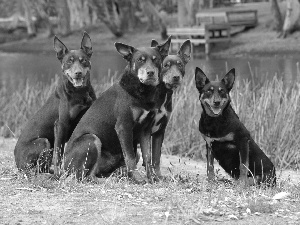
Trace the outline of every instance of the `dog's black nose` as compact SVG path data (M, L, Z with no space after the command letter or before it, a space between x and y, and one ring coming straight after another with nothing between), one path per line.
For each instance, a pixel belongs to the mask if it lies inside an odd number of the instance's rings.
M150 77L153 77L154 75L154 71L147 71L147 75Z
M180 76L174 76L173 79L175 81L179 81L180 80Z
M215 106L220 106L221 101L220 103L220 101L217 101L215 102L214 103Z
M76 72L75 73L76 77L81 77L82 76L82 72L80 71Z

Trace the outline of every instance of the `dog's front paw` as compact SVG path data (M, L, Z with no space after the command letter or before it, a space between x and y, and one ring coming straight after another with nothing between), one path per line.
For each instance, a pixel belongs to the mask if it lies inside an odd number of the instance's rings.
M154 166L148 165L150 166L146 166L147 177L150 183L158 182L159 180L159 178L156 173L153 167Z
M137 169L135 170L129 171L128 173L128 177L132 179L135 183L139 184L143 184L147 183L147 182L146 178L141 175L138 171Z

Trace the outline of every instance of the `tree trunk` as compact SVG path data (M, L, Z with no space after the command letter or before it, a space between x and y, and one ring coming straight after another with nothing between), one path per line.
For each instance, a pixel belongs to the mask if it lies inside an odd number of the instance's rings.
M64 36L68 35L71 31L70 22L70 13L67 2L66 0L58 0L60 1L56 1L57 10L58 16L58 33L59 33Z
M106 0L89 0L89 3L92 8L97 12L97 16L99 20L101 20L116 37L122 37L123 35L123 31L121 27L121 23L120 23L122 15L120 16L117 11L115 4L115 1L110 1L106 2ZM121 14L122 13L119 9L119 13ZM118 15L117 17L115 16Z
M45 35L48 37L50 37L54 35L54 30L53 25L50 20L47 11L46 7L47 9L49 2L45 0L31 0L31 4L32 3L35 10L35 12L37 16L37 21L42 22L45 26L47 30L46 31Z
M91 20L90 14L89 11L89 6L87 1L85 0L67 0L68 7L70 12L70 26L72 30L77 29L79 29L87 25L90 25L92 21Z
M196 13L198 12L200 5L200 1L198 0L185 0L185 6L187 10L187 15L188 25L190 26L194 26L196 23Z
M285 20L283 26L282 32L280 36L278 37L282 37L284 38L289 34L293 32L298 24L297 23L299 19L300 13L300 6L298 0L287 0L286 13Z
M182 0L177 0L177 4L178 16L178 26L181 27L185 26L187 24L186 20L186 16L187 12L186 11L185 2Z
M34 23L32 19L32 12L31 10L32 8L30 3L29 0L24 0L22 1L24 10L26 26L27 26L27 32L29 36L29 37L33 37L36 36L36 29Z
M281 31L283 22L282 20L281 11L280 13L280 8L279 8L277 0L271 0L271 13L273 17L274 20L273 25L273 29L277 31Z
M149 1L141 1L141 5L144 13L146 14L150 21L150 17L152 17L157 20L158 23L160 28L161 38L163 39L167 39L168 35L167 37L166 25L164 19L159 13L158 11L153 4Z

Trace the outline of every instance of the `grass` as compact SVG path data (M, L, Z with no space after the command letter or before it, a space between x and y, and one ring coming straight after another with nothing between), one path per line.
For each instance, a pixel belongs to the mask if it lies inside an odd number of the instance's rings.
M299 101L300 95L299 88L299 84L295 84L291 87L286 87L283 81L275 76L272 80L266 80L254 83L254 80L259 80L256 74L252 74L251 81L237 79L231 92L232 104L240 118L250 132L252 136L258 144L277 166L282 169L289 168L298 169L300 158L299 148L300 144L300 114ZM198 125L202 109L199 100L199 95L195 87L193 75L189 73L185 78L183 84L174 96L173 111L166 132L163 148L164 153L169 154L176 154L189 157L196 159L205 159L205 142L200 136ZM9 137L13 136L18 137L22 128L28 120L45 102L48 97L55 89L57 78L49 85L43 85L41 84L31 85L27 83L11 94L5 89L0 92L0 134L5 137ZM116 79L116 75L110 75L100 84L94 84L97 96L111 86Z
M272 189L251 187L245 188L237 184L230 185L221 182L209 183L206 180L205 170L195 168L187 173L187 169L204 163L193 161L183 158L178 162L180 158L176 156L171 156L168 161L164 154L163 158L162 171L169 179L155 184L137 185L127 179L114 176L104 179L98 184L79 182L69 177L58 181L49 180L46 175L41 174L29 181L20 175L17 171L14 164L13 149L17 139L6 139L0 138L0 206L0 221L4 224L65 224L69 223L78 224L200 224L250 224L297 224L300 218L299 209L300 205L299 190L299 184L292 183L285 179L279 179L278 186ZM273 200L274 195L283 191L291 194L280 200ZM139 167L140 171L144 171L141 167L140 162ZM173 166L169 165L171 161Z

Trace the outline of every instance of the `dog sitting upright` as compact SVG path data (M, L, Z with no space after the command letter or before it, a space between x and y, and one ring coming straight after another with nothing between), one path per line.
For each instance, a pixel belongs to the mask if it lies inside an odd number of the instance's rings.
M65 150L64 169L70 173L74 170L77 179L87 178L88 180L97 181L97 177L108 176L125 162L129 176L137 183L143 183L147 180L138 172L136 162L136 153L133 148L133 142L138 139L141 144L142 151L145 163L149 161L150 153L150 145L151 131L143 129L137 129L150 112L155 109L158 88L157 87L161 80L160 76L162 60L168 53L171 38L167 42L156 47L148 47L136 48L120 43L115 44L117 50L128 62L120 81L104 92L99 97L82 118L78 125L75 129ZM154 172L150 170L150 165L146 165L148 178L152 179Z
M253 176L257 184L264 183L268 185L275 185L276 181L275 168L273 164L251 137L249 132L241 122L231 106L229 93L233 86L235 78L235 70L233 69L228 72L221 81L210 81L201 69L196 66L195 75L196 86L200 94L200 100L203 110L199 124L199 129L206 142L207 154L207 173L209 181L214 179L214 168L213 164L214 158L217 159L221 167L234 178L242 180L246 185L250 184L248 178Z
M181 46L177 54L175 55L168 55L163 61L161 74L162 78L162 82L159 86L160 91L155 112L155 114L149 123L151 127L152 139L152 164L157 179L163 179L160 168L161 149L164 138L165 130L167 126L172 110L172 96L174 91L181 85L183 78L185 74L185 67L190 59L191 49L191 44L190 40L186 40ZM157 41L152 40L151 47L154 47L159 45ZM142 163L145 164L145 162Z
M82 116L96 98L96 96L90 82L90 73L91 65L90 61L92 53L91 39L85 31L81 43L81 48L78 50L68 50L66 46L56 37L54 39L54 48L57 54L58 59L62 65L62 75L59 80L55 92L49 98L41 109L28 121L21 134L14 150L16 164L19 169L25 172L38 165L40 172L44 172L49 171L52 157L52 148L56 150L54 156L55 173L58 174L60 159L65 143L69 138L78 122Z

